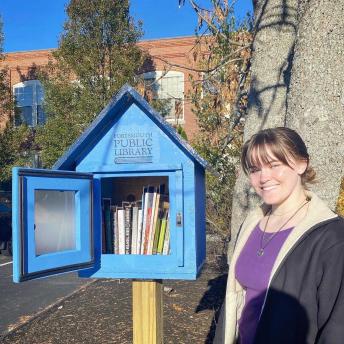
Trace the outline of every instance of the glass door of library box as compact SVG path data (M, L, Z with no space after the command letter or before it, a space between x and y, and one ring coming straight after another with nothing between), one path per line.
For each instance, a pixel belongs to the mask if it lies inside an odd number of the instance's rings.
M58 171L24 168L13 168L13 175L13 262L13 281L18 282L59 273L78 270L94 266L93 223L94 212L93 183L93 174L79 173L68 171Z

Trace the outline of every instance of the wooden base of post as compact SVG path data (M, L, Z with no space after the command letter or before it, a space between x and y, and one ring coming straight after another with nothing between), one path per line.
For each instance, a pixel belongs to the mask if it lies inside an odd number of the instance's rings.
M163 344L163 285L162 280L155 280L153 281L133 281L133 344Z

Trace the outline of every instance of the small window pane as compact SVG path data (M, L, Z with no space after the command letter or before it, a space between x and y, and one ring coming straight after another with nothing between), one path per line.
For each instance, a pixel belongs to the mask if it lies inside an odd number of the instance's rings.
M26 86L22 87L17 87L13 90L15 90L15 94L17 105L17 106L21 107L28 106L32 106L33 104L33 86Z
M176 75L172 76L164 75L158 78L153 78L150 76L145 77L144 81L145 83L145 90L151 92L151 98L154 100L160 100L164 101L163 106L163 110L159 109L160 113L164 116L165 119L177 119L179 120L183 118L183 110L184 88L183 75Z
M42 106L38 105L40 106L37 106L37 124L40 125L44 125L46 121L46 117L44 112Z
M36 256L50 253L76 249L76 236L75 213L75 191L38 190L35 190L35 238Z
M25 124L29 126L35 127L37 125L44 125L46 121L46 117L42 107L44 99L44 91L41 84L38 80L31 80L21 83L20 85L14 86L14 93L16 101L16 106L19 111L19 115L17 115L15 121L15 125Z
M38 82L36 85L36 99L37 97L36 101L38 105L42 105L44 98L44 91L42 87Z
M18 109L18 113L15 118L15 125L17 126L22 124L26 124L29 126L33 126L32 106L26 106L24 107L20 107L16 109Z

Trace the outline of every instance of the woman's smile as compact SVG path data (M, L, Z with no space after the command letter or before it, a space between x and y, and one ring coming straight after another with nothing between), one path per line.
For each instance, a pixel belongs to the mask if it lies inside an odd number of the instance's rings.
M303 172L303 162L296 161L290 158L291 164L290 166L280 161L270 152L268 163L260 162L258 166L253 166L250 171L249 176L250 182L252 186L265 203L270 205L274 208L278 207L282 210L284 208L289 208L300 202L304 197L303 188L301 184L301 179L299 170ZM263 160L258 157L257 161Z

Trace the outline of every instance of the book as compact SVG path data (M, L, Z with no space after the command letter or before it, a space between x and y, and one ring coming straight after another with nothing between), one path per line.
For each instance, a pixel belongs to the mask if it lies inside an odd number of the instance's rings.
M117 207L111 207L112 211L113 227L114 246L113 250L115 254L119 254L119 239L118 222Z
M113 234L111 216L111 199L103 198L102 202L103 204L103 214L104 218L105 234L105 253L113 253Z
M138 218L137 235L137 241L136 250L136 254L140 254L141 243L142 229L142 216L143 210L139 208L138 213Z
M166 227L164 241L162 254L164 255L168 255L170 252L170 227L169 220L169 216L168 214L166 221Z
M152 216L150 228L149 233L148 243L147 254L152 254L156 227L158 217L158 213L160 205L160 194L157 189L154 193L152 209Z
M165 186L163 184L158 187L152 186L144 186L140 201L122 201L120 206L111 206L111 199L102 199L102 231L103 235L102 240L102 253L129 254L155 254L163 252L166 239L169 207L168 195L163 194Z
M158 242L157 253L159 254L163 254L163 251L166 237L167 227L169 215L169 207L168 196L166 195L164 195L164 199L162 207L162 214L161 225Z
M162 254L163 250L165 237L167 221L166 214L161 220L161 224L159 236L157 248L157 254Z
M144 234L144 230L146 227L146 219L145 213L147 212L148 196L147 191L148 193L148 186L146 186L143 188L142 199L142 219L139 233L138 234L138 242L137 253L139 254L143 254L143 248Z
M163 217L163 209L162 209L164 202L168 201L168 195L164 195L165 189L165 184L161 184L158 189L157 202L155 211L154 224L152 236L152 241L151 254L155 254L157 253L157 249L160 232L161 226L161 221Z
M122 205L124 209L124 217L125 237L125 254L130 254L131 252L131 245L132 225L132 203L128 202L123 202Z
M125 234L124 215L124 209L120 207L117 208L118 228L118 238L119 242L118 249L118 254L125 254Z
M152 210L155 187L150 186L147 190L145 200L145 211L143 215L145 219L145 225L142 230L142 247L141 254L145 254L146 256L148 249L148 243L150 232L152 217Z
M138 226L139 217L138 219L139 211L139 210L141 203L142 202L138 201L134 203L132 209L132 222L131 229L132 227L131 244L131 254L137 254L137 246Z
M152 255L157 254L159 238L161 229L162 220L163 214L163 210L159 208L158 215L156 222L154 237L152 251Z

